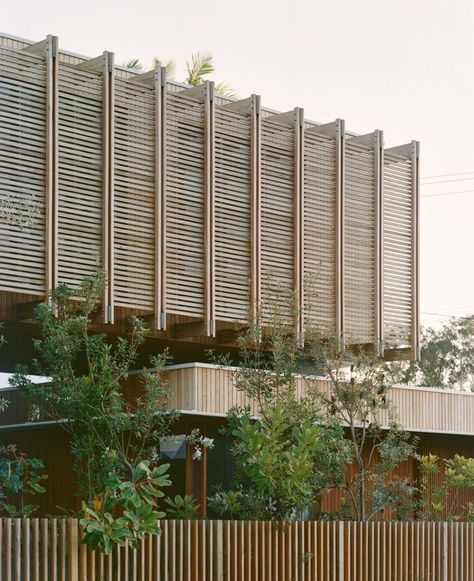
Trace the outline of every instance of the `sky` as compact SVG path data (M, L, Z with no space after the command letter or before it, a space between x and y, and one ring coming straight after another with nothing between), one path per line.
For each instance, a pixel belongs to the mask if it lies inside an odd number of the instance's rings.
M242 98L254 93L260 94L264 106L284 111L303 106L307 118L324 123L343 117L349 130L359 133L382 129L387 147L405 143L415 139L421 141L421 206L420 251L422 323L438 325L450 317L474 313L474 4L471 0L396 0L325 0L243 0L231 3L224 0L134 1L83 0L79 2L24 0L3 3L0 24L3 32L36 41L51 33L59 37L60 48L93 57L107 50L113 51L118 64L136 57L148 66L155 55L163 59L172 57L178 62L177 81L184 78L186 61L196 50L211 51L217 71L214 80L229 83Z

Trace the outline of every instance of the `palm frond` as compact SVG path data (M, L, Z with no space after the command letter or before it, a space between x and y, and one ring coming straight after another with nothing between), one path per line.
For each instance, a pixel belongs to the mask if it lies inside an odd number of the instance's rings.
M172 59L165 61L155 56L152 63L152 68L153 70L160 66L164 67L166 70L166 75L168 79L173 79L175 74L176 68L176 62Z
M139 59L135 58L123 64L124 67L137 71L142 71L143 67Z
M217 83L214 89L216 94L223 97L234 98L238 97L236 92L231 86L224 83Z
M185 82L192 86L196 86L202 83L204 76L214 72L214 66L212 62L213 58L210 53L195 52L191 57L191 61L186 61L187 77Z

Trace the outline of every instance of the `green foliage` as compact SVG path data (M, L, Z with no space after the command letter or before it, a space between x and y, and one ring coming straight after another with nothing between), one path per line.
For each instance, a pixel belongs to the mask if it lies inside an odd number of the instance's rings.
M140 72L143 70L143 66L138 58L134 58L129 61L123 64L123 66L127 68L135 71Z
M390 368L395 382L411 384L429 387L460 388L474 391L474 315L452 319L449 323L445 324L439 329L428 328L422 330L421 345L421 354L420 361L407 364L392 364Z
M417 455L418 467L420 474L419 484L420 488L420 500L418 510L418 518L422 520L441 520L445 518L449 520L458 520L464 516L468 520L474 520L474 503L470 502L462 509L464 515L453 512L461 490L467 488L474 489L474 458L469 458L456 454L453 458L444 460L445 467L441 478L432 478L441 473L440 460L438 456L431 454L425 455Z
M127 396L124 387L129 371L133 367L146 332L143 322L134 316L130 320L130 338L119 337L114 345L108 343L105 334L91 334L89 330L92 318L103 295L105 282L104 274L86 278L77 290L63 284L51 292L50 301L37 306L34 317L41 325L43 337L34 342L40 357L36 367L39 373L50 378L50 383L41 385L32 383L28 378L26 369L19 370L11 381L44 416L54 419L69 433L75 471L85 509L92 510L97 499L108 507L103 514L103 526L117 536L125 521L134 539L138 531L131 520L121 520L118 528L113 520L116 514L109 511L108 494L115 494L120 500L127 492L129 484L137 481L137 471L158 469L160 437L166 434L178 414L167 410L170 394L159 373L170 361L167 353L151 358L151 366L157 370L152 373L142 372L139 396ZM109 545L103 539L97 546L104 548ZM95 537L85 536L92 542ZM145 485L140 489L146 491Z
M253 325L241 341L240 364L232 376L237 389L243 392L254 406L257 417L253 416L249 407L231 409L228 415L228 426L226 432L232 440L232 450L235 460L236 474L231 491L218 491L209 500L209 506L219 514L230 514L239 518L269 519L278 521L320 514L319 497L328 488L341 482L344 467L349 457L348 449L343 440L341 427L332 422L323 422L313 390L308 388L308 396L298 398L295 373L298 369L301 354L298 344L285 327L276 325L263 336L259 325Z
M166 511L168 517L177 520L185 520L198 518L200 506L194 497L190 495L176 495L172 498L167 496L164 501L167 506Z
M208 498L208 507L220 516L225 518L234 519L236 515L238 515L243 512L245 497L241 490L237 490L223 491L219 488L212 497Z
M35 458L30 458L24 453L19 451L14 444L4 446L0 446L0 515L11 517L26 517L33 513L38 507L31 504L26 504L25 497L46 492L42 482L48 477L42 472L44 468L43 462L39 459ZM11 499L17 502L6 502Z
M138 548L138 540L143 538L145 534L160 534L159 520L165 516L164 512L158 510L158 499L165 495L160 488L171 485L166 473L170 464L164 464L150 469L149 462L143 461L134 468L131 481L122 481L114 474L109 475L105 488L101 494L96 496L91 506L83 503L83 516L81 523L84 529L84 542L93 549L98 549L106 553L110 553L114 545L122 545L127 542L134 548Z
M414 439L398 423L395 409L390 399L384 363L379 357L372 354L342 348L336 338L321 337L314 333L309 349L310 357L322 368L330 383L330 391L319 395L327 417L346 427L346 432L352 448L354 475L346 480L345 489L353 507L350 516L358 520L367 520L377 513L385 511L389 507L398 508L404 513L414 495L408 493L406 481L402 481L391 475L391 471L414 454Z
M184 82L191 86L197 86L203 83L208 75L215 72L212 54L206 53L198 52L192 54L190 60L186 62L186 76ZM155 56L150 69L154 70L159 66L165 67L168 79L173 79L176 71L176 62L172 59L165 61ZM215 93L224 97L236 97L235 91L228 85L222 82L215 85ZM125 67L138 72L142 72L144 68L140 60L135 58L123 64Z
M30 516L38 507L34 505L25 503L25 497L47 491L41 483L48 478L44 471L44 465L41 459L28 457L26 453L19 451L15 444L0 445L0 517L3 513L10 518ZM0 413L8 409L9 401L4 398L0 398ZM4 339L0 336L0 346Z
M312 493L311 479L313 475L314 463L314 455L320 450L319 443L320 427L312 423L305 416L300 419L295 414L292 418L281 402L263 409L261 419L252 420L249 410L235 410L229 416L230 430L235 442L234 451L237 466L253 488L251 494L260 500L257 506L259 512L255 518L282 520L290 518L293 512L301 513L308 504Z

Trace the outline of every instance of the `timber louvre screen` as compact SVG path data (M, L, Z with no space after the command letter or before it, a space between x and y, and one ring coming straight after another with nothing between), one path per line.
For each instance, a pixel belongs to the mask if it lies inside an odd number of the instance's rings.
M185 316L204 323L204 334L215 334L215 321L244 323L256 300L265 303L276 288L276 308L287 322L294 317L287 305L295 295L308 323L343 333L348 341L379 344L418 351L417 247L418 145L400 146L384 153L373 144L378 133L357 137L345 134L343 121L321 126L301 119L302 109L280 114L261 109L257 96L237 102L212 97L211 83L192 89L168 82L159 95L149 73L139 75L114 67L111 52L90 61L59 53L58 72L50 74L50 57L32 47L0 37L1 54L1 109L2 159L1 196L23 196L36 191L39 216L33 226L0 225L2 290L43 295L60 280L74 284L100 266L108 271L108 288L104 301L105 322L113 322L114 305L155 313L156 329L166 329L167 316ZM47 105L53 98L52 117Z
M0 201L1 205L0 236L0 286L2 290L41 295L45 295L46 279L46 201L47 151L46 147L47 131L47 67L45 58L22 51L14 51L0 47ZM32 223L28 224L31 208Z

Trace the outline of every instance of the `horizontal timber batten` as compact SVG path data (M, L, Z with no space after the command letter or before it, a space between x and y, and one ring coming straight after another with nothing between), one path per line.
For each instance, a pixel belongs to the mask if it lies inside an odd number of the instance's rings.
M114 65L112 52L89 59L60 50L56 36L35 44L0 34L0 130L3 138L0 156L0 201L7 210L0 223L0 292L45 296L61 281L73 284L102 267L108 274L102 312L103 324L114 325L122 309L148 314L154 330L176 338L219 338L232 324L245 325L250 314L261 313L265 322L276 316L293 325L302 338L308 324L342 335L347 343L368 344L417 357L419 348L418 263L418 142L385 150L381 131L359 137L347 131L342 120L322 125L304 119L300 107L282 114L261 106L257 94L237 102L215 94L212 81L194 88L166 81L164 68L142 74ZM30 205L35 209L33 219L18 219ZM181 317L190 326L172 330Z

